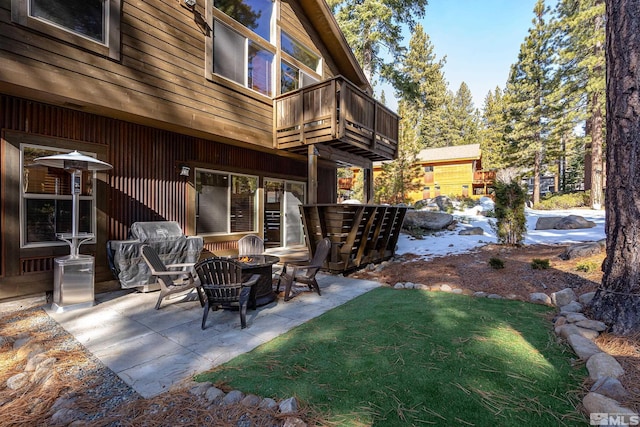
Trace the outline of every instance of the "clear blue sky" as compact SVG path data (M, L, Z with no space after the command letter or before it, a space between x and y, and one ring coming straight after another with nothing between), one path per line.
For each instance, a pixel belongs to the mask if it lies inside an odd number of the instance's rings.
M532 25L533 11L536 0L429 0L425 17L421 22L432 43L438 60L446 56L446 63L444 67L445 78L449 84L449 89L455 92L463 81L468 85L473 96L475 108L483 108L485 96L497 86L504 89L511 65L516 62L520 47ZM393 89L386 85L382 85L390 108L397 110L397 106L393 100ZM403 44L407 46L411 35L406 32Z

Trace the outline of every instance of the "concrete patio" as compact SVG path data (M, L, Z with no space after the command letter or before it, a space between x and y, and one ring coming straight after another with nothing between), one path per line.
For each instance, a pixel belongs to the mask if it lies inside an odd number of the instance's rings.
M48 314L92 353L144 398L153 397L196 374L210 369L275 338L291 329L380 285L379 283L319 273L317 277L323 296L304 291L286 303L281 297L269 304L247 312L247 329L240 329L240 317L238 311L222 310L210 312L205 330L200 330L203 311L195 294L173 296L165 299L160 310L153 309L159 292L141 293L129 290L100 294L96 295L96 305L90 308L58 313L48 310Z

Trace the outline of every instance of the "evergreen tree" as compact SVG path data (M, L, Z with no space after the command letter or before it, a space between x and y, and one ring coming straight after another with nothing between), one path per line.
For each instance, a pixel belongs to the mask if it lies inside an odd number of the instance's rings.
M415 111L407 110L407 102L401 100L399 104L399 113L403 118L400 124L399 134L398 155L396 160L383 163L381 173L375 178L375 191L374 200L378 203L388 203L392 204L409 203L409 193L418 190L422 185L420 180L422 173L417 160L417 155L420 149L416 133L416 124Z
M605 68L604 35L605 9L603 0L562 0L557 5L558 23L557 21L558 35L559 67L561 78L560 93L558 97L566 107L559 117L559 121L575 126L576 121L586 121L586 139L583 143L589 148L584 161L589 163L585 169L589 172L589 176L585 176L585 188L590 189L591 205L594 209L602 205L603 179L603 164L602 149L605 136L604 117L605 91ZM563 127L561 122L558 127Z
M483 169L502 169L508 166L507 156L508 154L508 147L506 139L507 127L507 109L502 90L497 86L493 93L489 91L485 99L482 116L481 127L481 137L480 141L481 147Z
M424 16L427 0L327 0L329 5L341 29L370 82L374 84L374 76L379 75L390 82L397 88L402 86L402 77L395 67L395 63L400 63L405 52L405 48L401 45L403 25L413 30L418 20ZM385 60L385 55L388 51L390 60Z
M397 97L407 102L406 109L411 112L411 116L415 127L416 137L421 148L428 147L437 147L447 145L443 135L450 129L446 118L448 98L447 86L442 69L445 62L445 58L438 60L434 52L434 47L422 26L417 24L409 43L409 49L401 67L401 73L407 77L406 84L402 89L397 91Z
M554 80L553 76L554 56L551 43L552 33L546 19L550 9L545 7L543 0L538 0L534 8L533 25L520 48L517 63L512 66L507 87L507 101L509 105L509 119L511 128L509 134L511 153L510 159L513 165L530 169L534 179L533 202L538 203L540 199L540 177L544 170L546 154L552 149L553 142L549 124L551 115L550 94L554 92Z
M450 101L448 111L448 121L451 132L450 140L447 146L458 145L464 145L478 143L480 138L479 131L479 114L473 103L472 95L466 83L462 82L458 90Z

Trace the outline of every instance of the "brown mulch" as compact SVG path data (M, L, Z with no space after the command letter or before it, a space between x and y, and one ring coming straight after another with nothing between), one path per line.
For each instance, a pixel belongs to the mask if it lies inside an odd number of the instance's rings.
M0 426L51 425L51 406L58 396L76 397L83 412L90 414L85 425L101 426L122 425L172 426L177 425L212 425L227 426L243 425L250 420L256 426L281 426L285 421L273 411L234 407L220 408L216 411L207 410L208 405L184 390L164 394L152 399L142 399L81 346L40 309L36 308L3 316L0 320L0 336L8 338L0 347ZM514 248L489 245L470 253L426 260L413 256L403 256L379 272L360 271L350 276L377 280L392 286L399 282L411 282L429 285L447 284L453 288L463 288L467 294L478 291L498 294L526 301L532 292L544 292L549 294L567 287L573 288L578 295L595 290L603 276L599 268L586 272L576 270L578 265L601 265L604 254L584 259L564 261L557 257L566 247L539 245ZM23 370L27 357L27 350L13 350L11 343L26 334L33 334L38 345L46 346L47 354L59 359L53 374L44 384L35 384L25 390L13 391L6 387L7 378ZM620 380L632 396L624 405L637 411L640 407L640 336L622 337L604 334L597 341L601 348L613 355L622 365L626 373ZM296 415L312 424L320 419L309 408ZM549 260L550 269L532 269L531 264L534 259ZM490 258L497 258L504 262L504 269L495 269L489 266Z

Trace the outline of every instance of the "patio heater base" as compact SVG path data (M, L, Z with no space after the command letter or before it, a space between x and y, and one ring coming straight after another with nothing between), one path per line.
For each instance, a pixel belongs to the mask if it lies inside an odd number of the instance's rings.
M90 307L94 305L94 257L87 255L79 255L77 256L71 256L59 257L54 259L54 288L52 310L56 312L62 312L77 309Z

